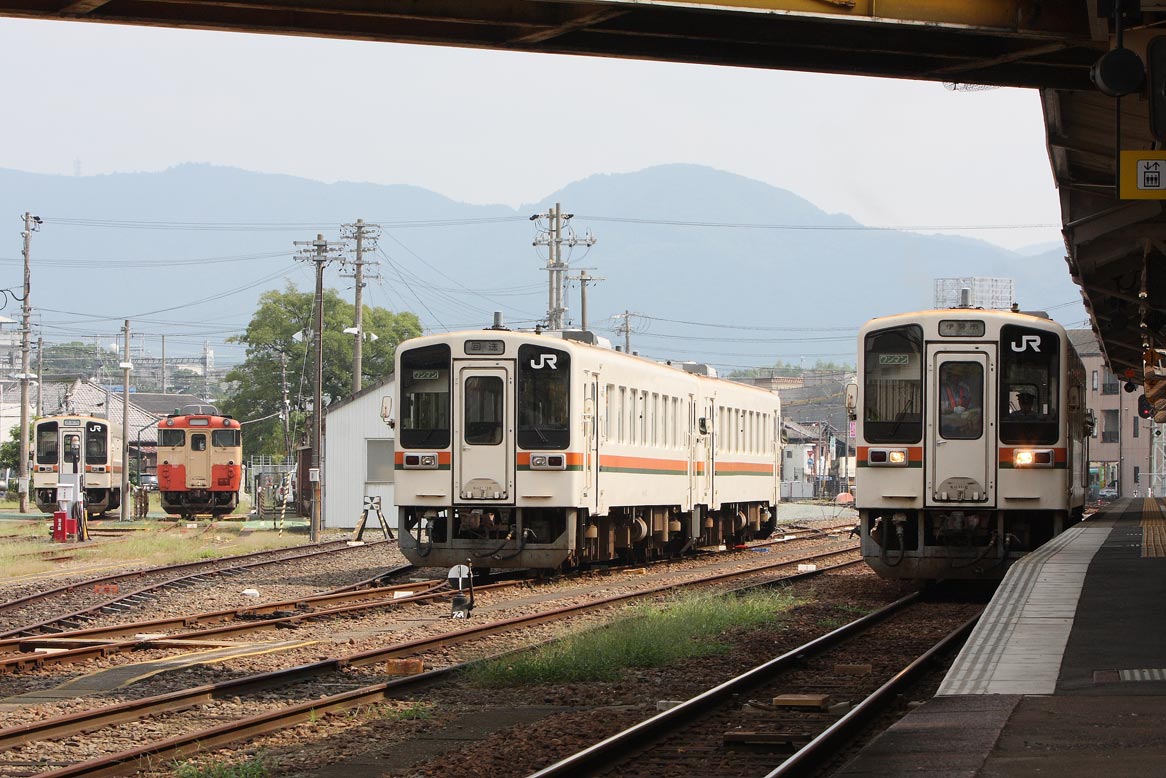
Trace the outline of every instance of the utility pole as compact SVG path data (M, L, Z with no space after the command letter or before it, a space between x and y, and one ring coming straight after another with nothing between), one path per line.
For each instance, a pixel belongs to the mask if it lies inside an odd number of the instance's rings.
M579 276L569 276L568 279L580 282L580 314L581 322L580 329L585 331L588 327L587 306L587 285L590 283L607 280L602 277L596 277L588 275L587 269L581 269Z
M362 257L366 249L365 240L369 241L368 250L375 250L375 242L379 235L379 225L365 223L359 218L354 224L341 225L343 238L355 240L355 255L353 275L355 288L354 295L354 339L352 390L354 395L360 391L362 379L362 351L364 334L363 327L363 311L362 292L364 284L364 265L373 263L366 263ZM347 275L343 270L340 275Z
M165 335L161 335L161 393L166 395L167 387L166 349L166 344Z
M322 335L323 313L323 271L329 261L337 258L338 247L331 245L319 233L315 241L296 241L295 245L304 247L296 259L314 262L316 267L313 334L314 378L312 440L312 461L310 477L315 476L310 524L310 542L317 543L320 539L320 533L323 526L322 497L324 482L322 463L322 415L323 349Z
M37 359L38 363L37 372L37 416L40 417L44 415L44 406L43 401L44 395L43 386L44 388L43 375L43 358L44 352L43 337L38 337L37 348Z
M292 453L290 431L290 405L288 395L287 372L287 358L286 354L281 353L280 357L281 365L281 390L282 394L281 409L281 417L283 426L284 448L289 462L292 458Z
M123 371L122 447L121 458L122 463L120 519L127 522L130 518L130 494L128 461L128 442L130 438L129 419L129 410L130 372L132 368L130 353L130 323L128 319L124 321L123 333L124 337L124 346L123 361L120 366Z
M30 255L31 233L39 229L42 219L27 212L23 216L24 224L23 237L23 286L21 343L22 365L20 377L21 385L20 446L18 477L19 510L22 514L28 512L29 472L29 368L29 343L31 322L30 289Z
M563 330L566 309L563 292L565 275L568 265L562 258L562 246L565 242L571 248L580 245L590 247L598 241L589 231L585 237L579 238L567 223L573 218L573 214L563 214L560 203L556 204L544 214L533 214L530 218L534 222L545 217L548 221L545 228L539 227L540 231L532 245L539 246L545 244L548 248L548 260L546 268L548 272L548 301L547 324L549 330Z
M632 314L627 309L623 314L618 314L614 317L623 319L623 323L616 326L616 334L624 334L624 349L625 353L631 353L630 343L631 323L631 318Z

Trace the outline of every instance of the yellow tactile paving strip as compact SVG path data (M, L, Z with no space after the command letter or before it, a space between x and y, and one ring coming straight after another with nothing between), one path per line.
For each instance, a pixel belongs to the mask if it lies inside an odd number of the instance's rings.
M1142 520L1142 557L1166 557L1166 517L1161 504L1157 498L1147 497L1143 499Z

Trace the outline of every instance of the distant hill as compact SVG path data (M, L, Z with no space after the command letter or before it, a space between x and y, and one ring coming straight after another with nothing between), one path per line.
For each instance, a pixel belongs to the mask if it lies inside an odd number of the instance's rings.
M1001 276L1013 278L1022 308L1046 309L1066 324L1086 318L1058 246L1030 255L970 239L865 229L845 214L827 214L795 194L748 178L695 165L664 165L633 173L593 175L521 208L460 203L415 186L321 182L191 163L162 172L70 177L0 170L0 213L8 214L11 235L0 253L9 288L20 288L19 214L27 210L45 219L32 245L33 295L48 340L70 340L95 329L111 333L129 315L137 331L175 334L171 355L245 326L260 292L294 281L301 289L312 286L312 267L294 261L295 241L338 238L338 225L359 219L383 225L380 277L366 289L366 303L415 312L433 329L487 326L493 310L503 310L508 324L529 326L546 313L545 249L531 246L536 232L528 217L560 202L579 234L592 229L599 243L571 252L572 275L581 267L604 280L589 286L588 313L592 327L617 340L613 315L632 311L632 348L648 355L743 366L854 355L853 329L872 316L929 307L935 276ZM350 291L351 281L329 268L327 285ZM578 288L569 290L570 317L578 323ZM1 314L14 316L12 301Z

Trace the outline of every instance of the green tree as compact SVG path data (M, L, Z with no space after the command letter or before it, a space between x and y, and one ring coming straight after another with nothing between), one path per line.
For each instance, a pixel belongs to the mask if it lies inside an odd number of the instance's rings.
M244 422L262 419L244 427L245 454L286 454L281 417L281 363L286 364L291 428L299 433L306 429L313 395L312 344L310 333L313 317L314 292L301 292L289 283L283 291L270 291L261 296L258 307L244 334L231 339L247 345L247 360L227 374L228 393L222 409ZM353 324L354 305L341 299L337 291L328 289L323 296L323 370L322 393L324 407L351 395L354 336L342 332ZM386 309L364 306L362 329L377 336L377 340L366 339L362 353L362 386L377 381L391 374L396 346L402 341L421 334L420 322L412 312L394 313Z
M103 369L116 372L120 357L118 353L111 350L105 350L95 344L87 344L77 341L60 344L49 344L44 347L43 361L46 380L82 377L87 378L101 374Z

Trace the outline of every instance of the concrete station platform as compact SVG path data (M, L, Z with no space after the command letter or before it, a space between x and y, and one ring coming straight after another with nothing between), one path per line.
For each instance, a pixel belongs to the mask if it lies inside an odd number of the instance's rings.
M849 778L892 778L927 775L931 778L1110 778L1166 776L1166 519L1160 499L1119 500L1021 560L1011 568L934 698L907 715L834 775Z

